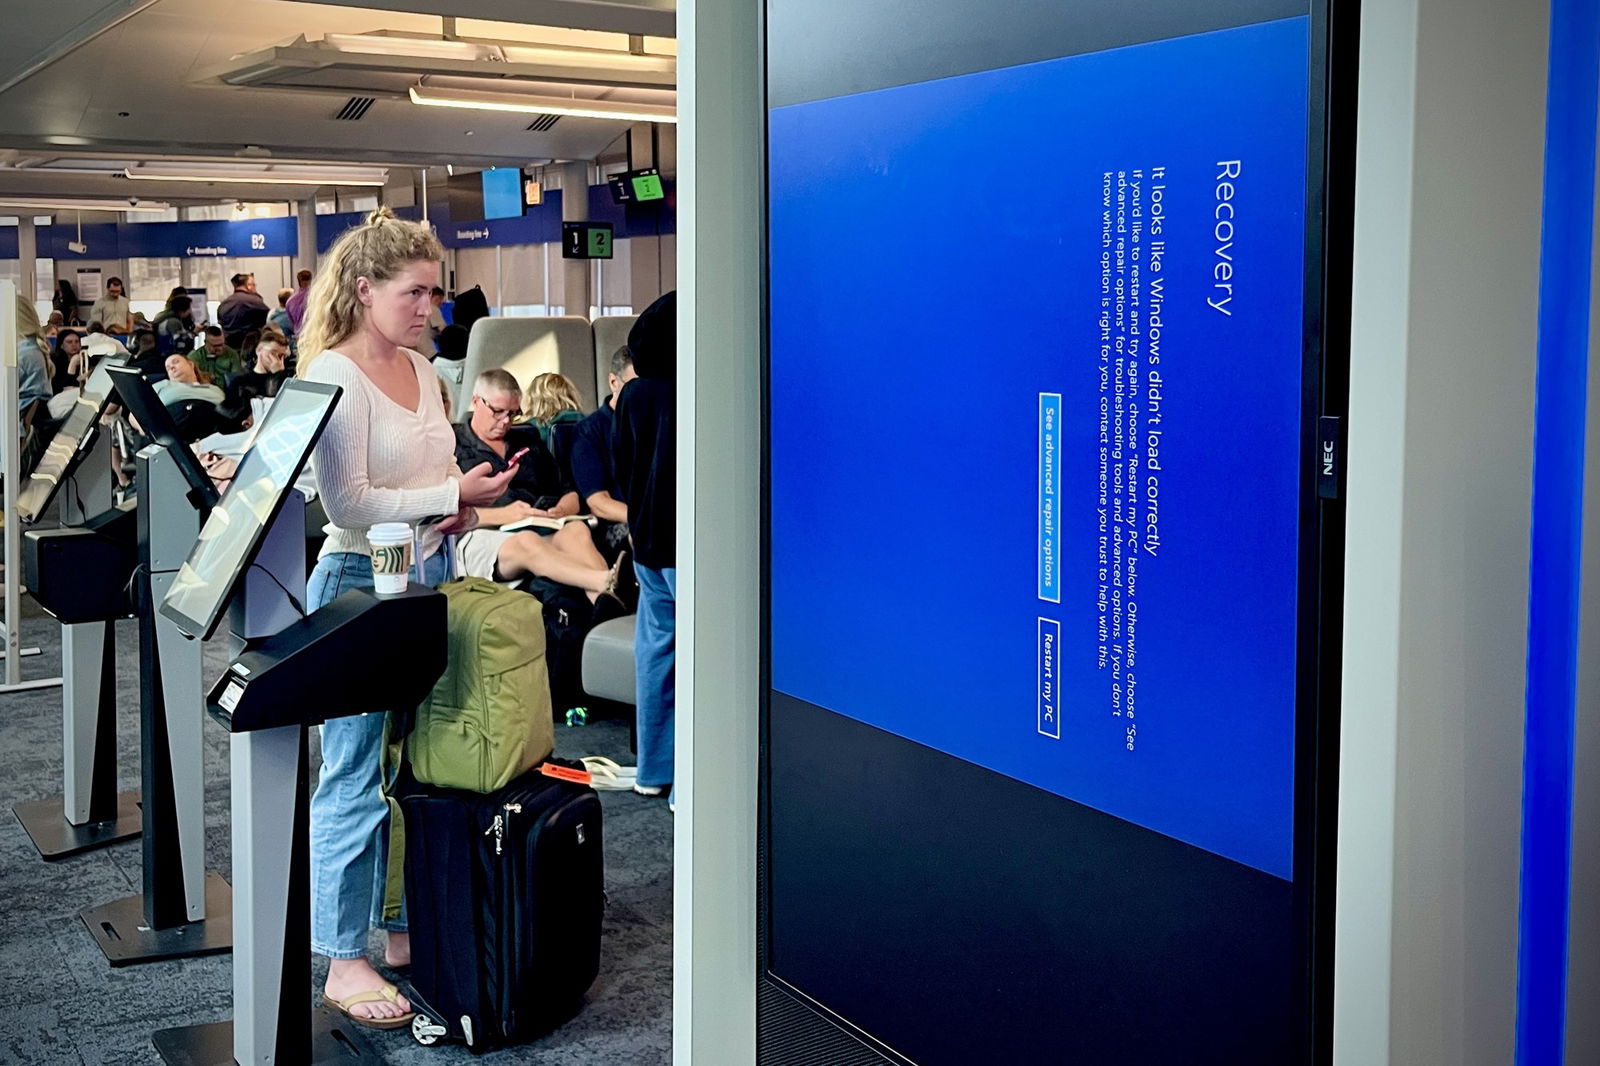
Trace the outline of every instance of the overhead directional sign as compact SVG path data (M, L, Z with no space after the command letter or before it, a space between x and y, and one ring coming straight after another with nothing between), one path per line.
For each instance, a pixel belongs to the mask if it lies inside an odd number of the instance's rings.
M75 224L59 223L38 228L38 255L45 258L117 259L122 258L282 257L298 255L298 220L290 216L239 220L205 220L197 221L91 224L80 227ZM85 251L77 252L69 245L81 243Z

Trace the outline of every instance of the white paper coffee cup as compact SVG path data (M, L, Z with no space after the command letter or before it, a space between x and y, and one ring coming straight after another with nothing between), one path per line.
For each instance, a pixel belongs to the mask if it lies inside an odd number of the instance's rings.
M407 523L393 522L376 524L369 529L368 535L371 551L375 593L381 595L398 594L406 590L411 565L412 529Z

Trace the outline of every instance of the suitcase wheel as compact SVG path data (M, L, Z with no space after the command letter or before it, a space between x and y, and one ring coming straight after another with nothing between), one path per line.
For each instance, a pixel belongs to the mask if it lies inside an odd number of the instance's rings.
M417 1042L425 1046L431 1046L447 1035L447 1028L435 1022L428 1016L420 1013L414 1017L411 1027L412 1035Z

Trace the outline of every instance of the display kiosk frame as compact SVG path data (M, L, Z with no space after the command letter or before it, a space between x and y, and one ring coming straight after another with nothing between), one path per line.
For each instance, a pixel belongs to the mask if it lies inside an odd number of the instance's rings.
M1350 272L1354 190L1354 125L1358 6L1341 0L1312 0L1298 13L1310 15L1303 326L1298 483L1298 543L1295 663L1291 984L1284 992L1289 1020L1282 1037L1290 1056L1260 1060L1273 1066L1325 1066L1332 1061L1332 936L1344 567L1343 434L1348 402ZM854 799L881 807L875 818L949 817L942 836L916 829L892 841L862 835L842 849L870 869L884 847L920 851L931 864L952 836L998 858L987 887L953 883L947 870L927 868L928 884L906 883L907 892L955 901L951 911L992 909L1013 903L1006 881L1017 864L1066 868L1055 856L1039 856L1005 824L1026 808L1030 826L1055 816L1066 801L977 765L924 747L922 771L913 773L898 761L911 741L855 723L835 729L825 709L798 719L791 699L773 688L773 617L771 171L765 175L763 307L761 726L757 861L757 1062L762 1066L798 1066L825 1056L830 1063L931 1065L945 1062L935 1050L916 1057L862 1020L865 1012L791 981L773 964L779 940L772 903L785 875L783 848L793 846L796 814L830 786L830 769L860 763L877 769ZM872 82L883 68L938 61L948 52L938 30L918 34L918 48L901 43L904 62L886 60L860 28L896 33L886 5L840 29L815 7L797 21L791 1L788 20L770 6L766 26L767 90L800 67L809 87L834 78L837 91L798 93L800 99L828 99L921 80L911 76ZM895 1015L906 1002L970 1022L1000 1057L1016 1025L1061 1033L1062 1016L980 1017L930 981L927 987L888 987L870 1008L880 1017ZM982 946L971 978L979 986L1014 981L1013 968L1032 974L1035 949L1057 958L1071 947L1056 930L1009 928L1008 938ZM1087 985L1056 989L1079 1004L1090 994L1110 1014L1148 990L1111 985L1148 962L1156 941L1132 937L1119 960L1111 938L1100 944L1114 961ZM923 956L927 944L872 944L895 974L935 972L946 964L973 966L952 944ZM1082 53L1129 44L1117 19L1072 4L1085 16L1085 38L1106 41ZM984 790L989 816L973 815L939 794L939 787ZM797 729L827 731L832 757L794 756ZM1235 23L1204 24L1212 9L1164 3L1194 35ZM838 70L815 45L827 33L854 35ZM1054 58L1025 43L1005 62L946 72L956 74ZM848 818L831 817L813 827L808 846L832 833L854 833ZM1139 1011L1140 1026L1154 1026L1162 1014L1184 1008L1165 997ZM1031 2L1016 10L1012 32L1053 14ZM1279 4L1236 5L1249 22L1282 16ZM1131 1058L1124 1061L1210 1062L1202 1051L1169 1049L1174 1058ZM863 932L860 915L839 916L841 942ZM774 837L775 812L783 805L790 833ZM897 876L915 873L917 864L904 856L892 864ZM1058 907L1097 906L1066 893ZM938 7L919 16L934 25L948 12ZM816 864L826 848L787 861ZM1006 927L1005 920L984 916L985 932ZM1189 1019L1191 1033L1205 1029L1205 1019Z
M131 616L131 605L101 603L94 609L95 597L81 597L73 590L70 615L49 600L49 593L32 568L42 565L41 531L28 531L24 562L28 585L39 603L62 620L63 728L63 790L60 796L18 804L12 810L41 856L48 862L135 837L143 830L138 790L117 790L114 618ZM101 566L84 567L85 553L97 560L124 559L109 528L105 539L92 532L125 516L114 509L108 435L99 424L114 396L109 377L101 368L115 363L103 359L91 381L100 380L97 392L86 389L18 493L17 510L24 523L40 522L68 483L74 485L72 496L62 497L61 532L51 535L64 552L55 560L72 568L75 581L104 574ZM99 472L90 467L86 495L78 478L86 462L102 462Z
M112 967L228 952L232 945L231 893L223 877L204 868L203 704L201 646L186 641L172 623L152 609L140 610L141 787L144 819L141 893L80 911L81 919ZM140 566L135 587L143 604L152 606L170 584L177 564L194 544L203 517L219 499L216 489L150 385L135 366L108 367L119 400L153 441L137 452L137 522ZM191 506L173 506L180 499Z

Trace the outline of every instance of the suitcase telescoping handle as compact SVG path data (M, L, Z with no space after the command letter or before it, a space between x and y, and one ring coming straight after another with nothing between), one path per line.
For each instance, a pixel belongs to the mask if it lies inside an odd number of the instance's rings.
M426 584L424 577L423 558L421 552L421 533L422 523L417 523L413 528L413 562L414 580L419 584ZM456 577L456 534L447 534L444 539L441 549L446 560L447 570L445 577L446 582Z

